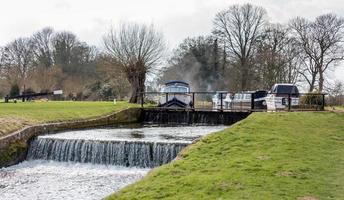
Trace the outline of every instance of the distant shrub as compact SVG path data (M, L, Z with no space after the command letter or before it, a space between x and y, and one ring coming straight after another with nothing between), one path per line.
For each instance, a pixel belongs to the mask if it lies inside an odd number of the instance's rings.
M306 94L302 96L301 95L300 101L300 105L306 107L314 107L321 108L321 107L323 104L323 95L318 93L308 93L310 94Z
M20 94L20 89L18 85L19 84L15 84L11 86L10 95L11 96L16 96Z

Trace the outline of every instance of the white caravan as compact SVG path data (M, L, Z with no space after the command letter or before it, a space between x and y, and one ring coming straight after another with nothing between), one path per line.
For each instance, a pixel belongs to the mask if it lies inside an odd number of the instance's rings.
M266 97L267 110L273 111L276 110L282 110L288 108L290 103L290 107L294 107L299 105L299 92L297 87L293 84L275 84L272 88L271 90ZM290 101L289 103L289 99L290 97Z

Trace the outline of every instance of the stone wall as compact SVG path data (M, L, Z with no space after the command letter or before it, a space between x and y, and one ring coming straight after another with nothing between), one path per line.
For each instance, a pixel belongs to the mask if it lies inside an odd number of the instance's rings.
M64 122L44 124L27 127L6 136L0 138L0 168L16 164L24 160L26 156L28 145L30 139L42 134L54 133L60 131L75 129L89 128L93 127L111 125L125 123L134 123L140 121L141 113L141 108L131 108L125 110L114 113L104 116L96 118L81 120Z

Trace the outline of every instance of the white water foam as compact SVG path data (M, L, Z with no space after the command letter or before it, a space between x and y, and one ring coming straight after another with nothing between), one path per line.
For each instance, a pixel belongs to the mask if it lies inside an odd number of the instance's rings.
M124 167L109 165L89 164L74 162L60 162L44 160L30 160L11 167L0 169L0 199L3 200L39 200L54 199L58 200L81 199L85 200L92 199L100 199L142 178L151 168L140 169L142 168ZM189 143L193 140L209 133L222 130L225 126L209 126L205 127L155 127L151 128L147 127L135 129L122 128L118 129L97 129L77 131L71 131L49 135L39 136L38 139L59 140L83 140L88 142L97 141L127 141L157 143Z
M173 143L191 141L195 139L210 133L222 130L226 127L224 126L190 126L188 127L156 127L130 128L124 128L102 129L96 129L73 131L63 132L55 134L45 135L37 137L39 138L62 139L69 140L82 140L105 141L131 141L150 142Z
M81 199L86 200L101 199L113 192L118 190L125 186L138 180L144 176L150 169L129 168L123 167L88 164L72 163L36 160L34 161L25 161L17 165L11 167L0 169L0 199L3 200L36 200L57 199L70 200Z

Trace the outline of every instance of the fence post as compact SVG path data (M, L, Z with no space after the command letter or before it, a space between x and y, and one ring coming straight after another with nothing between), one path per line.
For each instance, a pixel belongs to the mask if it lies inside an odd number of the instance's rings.
M254 105L254 93L252 93L251 96L251 111L253 111L255 106Z
M220 100L221 98L220 103L220 110L223 111L223 93L220 93Z
M322 110L324 110L325 106L325 94L322 94Z
M291 109L291 95L292 94L288 93L288 111L292 110Z
M192 108L195 109L195 93L193 91L192 96Z

